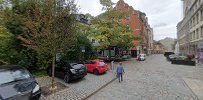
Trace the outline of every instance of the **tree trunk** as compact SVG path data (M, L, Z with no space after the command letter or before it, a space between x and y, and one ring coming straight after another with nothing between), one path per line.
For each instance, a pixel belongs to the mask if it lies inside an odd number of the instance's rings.
M55 56L54 54L52 61L52 81L51 85L52 85L51 89L52 89L56 88L54 84L55 80Z

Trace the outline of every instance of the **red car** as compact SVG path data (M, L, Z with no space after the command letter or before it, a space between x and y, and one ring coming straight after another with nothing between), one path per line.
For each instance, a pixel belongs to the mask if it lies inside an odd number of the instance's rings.
M85 64L84 64L87 69L87 71L95 74L96 75L102 74L103 73L107 71L108 69L109 71L109 65L105 64L103 60L95 59L97 60L94 60L86 61Z

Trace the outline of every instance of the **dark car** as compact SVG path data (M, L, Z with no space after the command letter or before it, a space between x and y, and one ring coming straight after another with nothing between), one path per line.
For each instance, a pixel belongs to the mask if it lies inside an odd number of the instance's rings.
M173 52L165 52L164 55L166 57L170 57L168 56L176 53Z
M3 65L5 66L0 66L0 100L39 100L40 96L41 96L41 92L40 88L38 84L31 74L25 69L20 67L21 66L11 65Z
M56 62L55 73L55 77L61 78L64 79L65 82L68 83L73 80L82 78L86 76L87 74L87 70L83 64L75 63L70 63L63 61L58 61L60 62ZM52 76L52 67L50 67L52 66L48 67L47 72L49 76Z
M171 54L170 56L169 54L168 61L170 61L174 60L177 56L175 54Z

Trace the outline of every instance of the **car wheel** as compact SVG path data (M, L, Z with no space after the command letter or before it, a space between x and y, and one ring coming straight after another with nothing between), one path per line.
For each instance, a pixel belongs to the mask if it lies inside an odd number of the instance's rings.
M67 73L64 77L64 79L65 83L69 83L70 81L70 75L68 74Z
M92 72L96 75L99 75L99 71L98 70L94 70L94 72Z

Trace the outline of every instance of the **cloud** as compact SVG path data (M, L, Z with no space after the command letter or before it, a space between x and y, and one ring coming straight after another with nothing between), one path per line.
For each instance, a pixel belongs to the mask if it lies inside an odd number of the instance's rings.
M167 25L166 23L159 23L153 26L155 28L159 27L163 27Z
M99 2L99 0L87 0L89 1L85 0L78 0L77 2L78 6L80 9L80 13L89 13L94 16L101 14L103 11L102 12L102 7Z
M134 7L134 9L139 10L146 13L147 16L150 24L154 30L154 39L157 40L164 39L162 38L169 37L176 38L176 27L177 23L181 20L182 12L182 7L181 9L182 3L181 5L181 0L124 0L125 2ZM102 7L99 3L99 0L79 0L78 5L80 5L81 10L79 10L83 13L89 13L95 16L100 14L101 12L102 14ZM116 3L119 0L111 0Z

